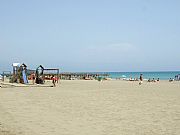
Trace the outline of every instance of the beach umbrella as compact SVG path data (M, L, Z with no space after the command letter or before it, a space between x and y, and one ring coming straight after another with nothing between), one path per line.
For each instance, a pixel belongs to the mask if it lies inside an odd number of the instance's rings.
M126 76L124 75L122 75L122 78L126 78Z

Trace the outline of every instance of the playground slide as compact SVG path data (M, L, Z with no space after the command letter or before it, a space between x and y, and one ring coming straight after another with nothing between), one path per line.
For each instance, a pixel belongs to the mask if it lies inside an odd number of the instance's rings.
M24 84L27 84L28 82L27 77L25 73L25 70L23 70L22 75L23 73L23 78Z

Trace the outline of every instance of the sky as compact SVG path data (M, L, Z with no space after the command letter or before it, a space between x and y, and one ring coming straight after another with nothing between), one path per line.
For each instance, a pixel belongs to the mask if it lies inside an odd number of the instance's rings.
M150 71L180 71L180 65L180 1L178 0L0 0L0 72L7 70L12 70L11 64L15 62L24 63L31 69L34 69L41 64L46 68L60 68L62 72L103 72Z

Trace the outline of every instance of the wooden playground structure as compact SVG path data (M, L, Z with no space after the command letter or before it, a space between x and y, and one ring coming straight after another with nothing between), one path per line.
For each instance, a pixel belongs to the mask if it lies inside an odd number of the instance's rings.
M44 84L45 82L45 80L52 80L52 76L56 76L55 77L58 84L59 78L59 69L57 68L44 68L41 64L36 70L36 75L35 73L36 78L35 82L38 84Z
M12 64L13 68L13 74L10 80L11 83L18 83L27 84L28 83L27 74L27 65L23 63L23 64L20 65L20 63L14 63Z
M30 83L30 80L33 80L33 85L37 84L41 84L45 86L46 85L44 85L47 80L53 80L55 77L55 79L58 84L59 78L59 69L57 68L45 68L41 65L36 68L36 70L32 70L27 68L27 65L23 63L24 64L17 63L13 63L12 66L12 72L10 71L3 71L2 76L2 82L7 84L7 80L9 80L8 82L10 85L23 84L27 86L32 86L32 83Z

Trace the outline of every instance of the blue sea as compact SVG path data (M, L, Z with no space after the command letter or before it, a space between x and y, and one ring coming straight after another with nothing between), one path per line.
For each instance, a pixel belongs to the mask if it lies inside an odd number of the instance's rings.
M99 72L102 73L111 75L109 77L116 79L117 78L134 78L132 79L137 78L139 78L140 74L143 74L143 78L146 79L150 79L148 78L152 79L155 78L155 79L159 78L161 80L169 80L171 78L175 78L175 74L176 75L180 74L180 71L170 71L166 72Z

